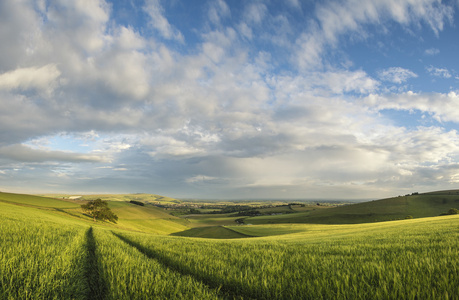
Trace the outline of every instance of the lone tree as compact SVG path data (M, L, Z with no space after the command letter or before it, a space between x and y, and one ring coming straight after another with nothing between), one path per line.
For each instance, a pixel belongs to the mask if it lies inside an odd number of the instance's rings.
M110 221L114 223L118 220L118 216L115 215L110 209L107 202L100 199L95 199L97 200L92 200L85 204L81 205L81 208L91 216L93 217L94 221L96 221L96 219L102 220L106 220Z
M448 210L447 214L450 215L458 214L459 212L459 210L455 208L452 208Z

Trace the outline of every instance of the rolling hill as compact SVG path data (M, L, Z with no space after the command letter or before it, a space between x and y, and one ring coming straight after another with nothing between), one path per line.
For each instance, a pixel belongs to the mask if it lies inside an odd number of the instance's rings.
M173 236L196 237L205 238L230 239L236 239L241 238L254 237L241 232L237 231L233 229L222 226L211 226L207 227L200 227L189 229L185 231L170 234Z
M107 226L116 228L146 232L153 234L168 234L183 231L190 228L185 225L187 221L171 215L165 212L161 209L151 205L141 206L120 200L108 201L109 206L112 210L119 218L117 224L97 222ZM21 194L6 193L0 192L0 202L33 208L40 210L47 210L53 212L54 214L61 215L92 224L91 218L84 215L80 207L85 202L81 200L75 200L61 199ZM121 199L124 198L122 194Z
M399 220L411 216L415 218L431 217L438 216L452 208L459 208L459 190L453 190L449 191L442 191L419 194L415 193L414 194L366 202L340 206L327 209L318 209L310 211L271 216L272 215L264 216L248 217L244 219L244 223L257 224L305 223L326 224L351 224Z
M212 215L210 223L200 222L202 226L190 229L178 222L186 221L168 215L165 211L149 205L141 206L122 201L110 201L109 205L119 216L119 223L95 222L80 211L81 201L71 201L16 194L0 193L0 299L283 299L455 299L459 292L457 266L459 262L459 215L421 218L423 216L445 211L455 204L458 196L452 191L386 199L328 209L320 209L321 214L329 213L323 220L338 222L340 217L348 221L365 220L367 214L380 219L411 213L418 217L410 220L339 225L321 224L307 224L306 212L267 216L272 220L290 222L296 219L304 224L269 224L249 226L209 226L214 222L224 222Z

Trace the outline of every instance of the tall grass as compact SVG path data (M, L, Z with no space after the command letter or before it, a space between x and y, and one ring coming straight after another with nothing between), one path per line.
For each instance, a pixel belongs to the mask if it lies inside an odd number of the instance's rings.
M218 299L218 289L211 289L191 276L185 276L162 265L154 259L148 257L100 226L93 228L86 225L43 210L0 203L0 299Z
M327 226L322 226L321 234L299 233L291 236L236 240L211 240L187 238L153 237L147 235L133 234L123 235L128 239L164 263L186 274L190 274L212 286L221 286L222 290L245 297L265 299L412 299L453 298L459 296L459 217L394 222L389 225L385 224L358 225L349 226L337 231L338 226L332 226L327 235Z
M84 266L80 262L85 260L86 253L83 246L85 241L85 227L59 224L43 215L38 214L27 208L16 207L1 203L0 208L0 299L85 299L87 293Z
M274 230L285 235L246 239L224 240L163 236L122 231L112 232L102 225L94 225L92 229L87 223L43 210L0 202L0 299L214 299L222 297L248 299L458 299L459 290L459 216L452 216L358 225L291 225L250 227L249 233L256 235L269 235Z
M217 299L217 290L209 288L192 277L180 274L161 264L157 260L150 258L133 247L106 230L98 229L94 230L96 245L96 254L101 283L107 287L105 299Z

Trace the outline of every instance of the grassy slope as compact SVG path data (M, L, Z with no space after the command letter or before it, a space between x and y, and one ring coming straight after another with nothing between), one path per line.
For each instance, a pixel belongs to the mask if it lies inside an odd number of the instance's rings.
M13 203L31 206L43 207L56 208L62 208L60 209L69 208L77 208L80 206L72 202L65 201L51 198L20 194L6 193L0 192L0 201Z
M246 238L250 236L242 232L236 231L231 228L227 228L222 226L214 226L210 227L202 227L194 228L181 232L170 234L176 236L194 237L207 238L229 239L240 238Z
M184 221L165 212L160 209L150 205L142 206L137 205L124 202L109 202L109 205L112 210L119 218L118 222L119 226L128 229L160 234L167 234L182 231L188 229L188 227L182 224Z
M227 227L227 228L245 235L255 237L273 236L289 234L310 231L311 229L311 225L307 225L303 224L269 224L265 225L241 226L231 226ZM313 226L324 226L322 225L312 225Z
M377 223L342 225L297 224L244 226L216 229L229 233L232 229L244 234L262 236L253 239L216 240L161 236L129 232L122 233L131 238L139 237L139 242L150 248L163 264L177 270L185 269L187 274L205 283L213 283L216 288L222 286L238 295L250 298L279 299L293 299L308 295L311 299L330 298L356 299L358 295L361 299L447 298L458 294L458 236L459 216L440 217ZM12 274L18 277L16 286L36 292L37 287L22 284L29 281L34 284L43 280L48 286L62 282L54 279L64 275L81 261L75 254L80 247L70 245L75 236L80 237L76 231L67 237L59 233L59 228L79 224L87 226L95 224L84 218L75 218L58 212L24 204L34 200L23 195L17 198L20 205L14 205L12 199L2 194L10 201L0 203L1 248L5 245L0 253L9 255L0 260L1 267L12 272L7 276L0 272L1 286L7 287ZM123 262L109 270L116 276L127 274L126 270L120 270L131 256L138 253L133 249L126 247L133 254L116 256L115 249L97 233L103 222L95 226L96 241L107 245L103 258L109 260L109 254L115 255L113 262ZM27 241L16 243L14 239L18 239L22 236L16 227L28 229L40 233L44 240L32 248ZM139 271L138 264L133 262L129 271L136 276L135 283L153 279L155 275L148 272L149 266ZM427 204L416 206L420 214L433 207L451 204L448 200L444 204L442 198L425 198ZM73 277L68 277L59 287L45 287L45 291L57 291L75 282ZM34 260L21 252L28 249L42 249L30 253L42 255L43 259ZM126 218L135 214L128 205L113 208L126 211ZM11 263L21 264L23 262L31 263L30 267L23 267L24 273L17 272L19 268ZM141 298L145 291L140 291L131 298ZM44 294L43 298L53 298L56 294ZM50 279L43 278L50 274L48 269L55 273ZM420 199L414 196L405 203L408 207L411 200ZM29 273L32 266L38 263L33 273ZM130 277L119 281L123 283L130 282ZM54 267L54 261L66 258ZM48 229L50 222L58 225ZM109 264L102 260L104 268ZM276 233L285 235L269 236ZM143 254L134 257L144 258ZM35 279L35 275L44 277ZM66 241L70 241L68 248ZM168 279L167 275L160 275Z
M141 206L119 201L109 201L109 206L119 218L117 225L105 222L97 222L99 224L113 228L119 228L146 232L154 234L168 234L181 231L188 229L188 227L184 225L185 221L170 215L158 208L149 205ZM13 204L17 206L25 206L32 208L39 209L40 211L49 210L52 214L84 222L90 225L94 225L93 221L81 212L80 205L85 202L79 201L69 201L29 195L6 193L0 193L0 202Z
M458 235L459 215L373 223L341 225L304 224L282 225L285 232L290 228L300 230L296 233L248 239L218 240L155 236L133 233L125 236L139 247L172 267L187 269L187 274L191 274L212 286L220 287L224 290L234 291L239 296L256 299L456 299L459 292L458 281ZM281 225L272 225L270 230L267 225L253 227L267 232Z
M230 226L236 224L234 220L241 218L241 216L237 216L234 214L198 214L194 215L189 215L181 216L190 222L187 226L194 227L217 226Z
M456 191L450 192L447 191L391 198L337 207L328 209L320 209L292 214L272 216L263 216L246 218L244 223L257 224L305 223L330 224L351 224L386 221L402 219L410 215L416 218L437 216L451 208L459 208L459 195Z

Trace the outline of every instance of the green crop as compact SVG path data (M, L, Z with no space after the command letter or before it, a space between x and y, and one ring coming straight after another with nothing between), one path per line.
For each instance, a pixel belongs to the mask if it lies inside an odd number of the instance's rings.
M44 214L38 214L31 209L16 207L6 204L0 204L0 299L84 299L87 292L84 266L80 262L86 259L84 245L85 227L68 224L63 227L61 223L56 223L57 219L49 218ZM26 212L27 218L20 214Z
M90 227L82 222L78 223L46 211L0 203L0 299L217 299L217 289L210 289L202 283L190 276L183 275L162 265L157 261L146 256L105 229Z
M0 299L214 299L218 298L241 299L457 299L459 292L459 215L376 223L348 225L327 225L297 224L220 227L214 230L259 237L239 239L213 239L158 235L128 231L63 214L55 210L11 204L0 201Z
M217 299L217 291L210 289L202 283L189 276L183 275L168 268L157 261L146 256L133 247L124 242L115 235L110 232L100 229L95 231L94 237L96 244L97 267L100 275L100 284L107 288L105 297L108 299Z
M218 286L224 291L244 297L268 299L420 299L453 297L459 294L459 218L436 218L363 225L330 226L324 225L312 226L313 230L284 236L237 240L215 240L188 238L154 237L141 234L122 234L125 239L148 255L185 274L189 274L214 287Z

